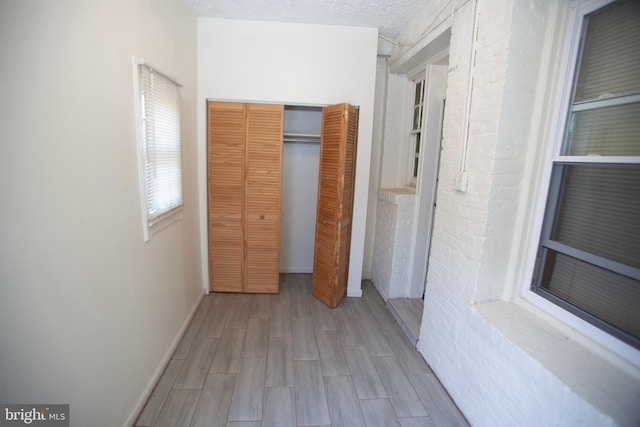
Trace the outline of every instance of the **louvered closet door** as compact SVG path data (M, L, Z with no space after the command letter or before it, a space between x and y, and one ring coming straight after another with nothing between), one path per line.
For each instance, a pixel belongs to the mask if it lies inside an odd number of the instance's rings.
M245 163L245 105L240 103L208 102L208 130L207 151L208 173L208 217L210 290L222 292L240 292L243 288L243 221L245 185L244 173Z
M340 104L323 109L319 180L313 282L313 294L330 307L336 307L346 294L348 272L355 172L358 113L356 108L347 104Z
M245 267L246 277L245 292L276 293L279 288L280 203L281 197L281 181L284 107L280 105L247 104L246 209L246 262Z

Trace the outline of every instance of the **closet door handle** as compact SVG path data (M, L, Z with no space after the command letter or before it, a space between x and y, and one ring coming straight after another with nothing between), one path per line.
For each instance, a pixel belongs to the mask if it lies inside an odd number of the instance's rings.
M263 220L264 220L265 216L266 215L260 215L260 219Z

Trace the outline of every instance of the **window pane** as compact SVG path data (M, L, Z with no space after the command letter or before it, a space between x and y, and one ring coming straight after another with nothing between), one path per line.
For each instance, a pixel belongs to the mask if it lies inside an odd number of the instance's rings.
M555 166L564 170L564 175L561 187L555 226L551 239L584 251L635 267L640 268L640 166L611 166L574 165L570 166Z
M558 297L635 337L640 339L640 282L556 252L547 250L541 286Z
M575 102L629 94L640 92L640 49L638 45L640 38L640 2L635 0L617 2L593 13L588 17L587 30L583 49L575 95Z
M564 155L584 156L588 155L617 156L640 156L640 103L581 111L573 114L573 129L569 131L570 139L564 151Z
M640 349L640 167L635 156L640 156L640 103L637 96L640 92L640 2L636 0L618 0L584 17L581 38L576 40L581 53L574 65L576 72L573 88L573 98L560 153L565 156L585 156L574 160L578 164L566 164L561 157L554 162L548 204L534 276L533 290L553 302ZM618 156L625 159L615 163L596 163L590 160L599 156Z
M418 105L421 104L422 97L421 99L423 81L421 81L416 83L415 88L414 105Z
M416 135L415 152L416 155L420 153L420 147L421 137L421 133L417 133Z
M418 106L414 108L412 130L420 130L421 112L421 106Z

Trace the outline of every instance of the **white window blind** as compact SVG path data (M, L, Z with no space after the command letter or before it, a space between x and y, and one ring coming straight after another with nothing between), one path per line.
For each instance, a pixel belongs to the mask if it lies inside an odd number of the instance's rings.
M637 20L638 7L632 0L625 3L595 12L585 21L585 28L587 36L584 40L583 53L575 92L574 101L579 102L601 99L606 97L627 95L638 92L640 85L640 56L633 53L638 51L638 40L640 36L640 26Z
M181 134L180 111L180 88L178 84L147 65L139 64L139 74L140 109L142 114L141 137L141 148L143 176L143 196L147 227L151 227L171 214L182 205ZM146 232L145 239L149 239Z
M584 16L573 88L562 146L553 161L553 170L532 290L630 344L640 348L640 185L640 48L640 1L625 0L615 2Z

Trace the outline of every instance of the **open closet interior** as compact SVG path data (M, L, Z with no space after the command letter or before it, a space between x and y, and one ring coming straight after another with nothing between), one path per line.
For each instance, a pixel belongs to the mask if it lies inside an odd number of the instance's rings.
M244 292L277 293L279 289L279 273L313 273L313 294L334 308L345 295L350 244L358 112L357 108L347 104L319 107L208 101L207 108L207 177L209 262L210 290L217 292Z
M292 106L284 106L284 127L282 173L280 263L280 273L313 273L313 264L319 166L322 113L322 107Z

